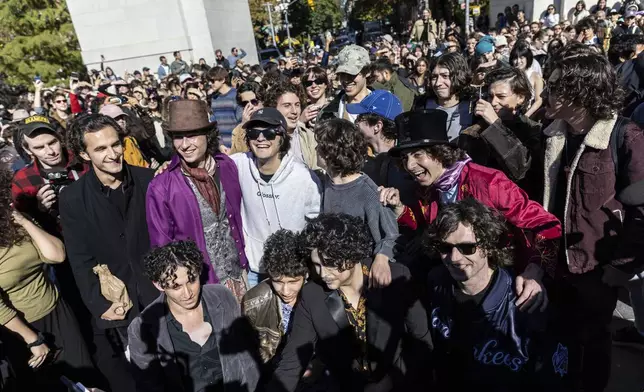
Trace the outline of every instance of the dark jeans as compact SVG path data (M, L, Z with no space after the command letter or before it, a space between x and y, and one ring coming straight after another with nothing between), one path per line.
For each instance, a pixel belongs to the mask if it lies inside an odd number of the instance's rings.
M100 329L93 325L94 332L93 339L92 355L97 366L104 378L103 382L98 387L108 392L136 392L134 379L130 371L129 366L124 353L127 345L127 328L125 327L106 329Z
M94 386L100 376L92 364L89 352L82 337L76 320L71 310L61 297L55 308L47 315L40 319L29 323L33 329L42 333L50 350L50 357L47 362L37 369L33 369L28 366L28 362L32 354L21 337L4 328L0 329L0 336L7 349L7 353L16 374L19 391L67 391L66 387L60 381L60 376L65 376L75 382L79 382L88 387Z
M562 339L568 343L569 353L568 374L572 391L603 391L606 387L610 377L612 344L610 330L612 315L617 299L617 290L604 284L601 280L603 271L601 267L583 274L571 274L555 281L549 292L552 306L557 316L556 324Z

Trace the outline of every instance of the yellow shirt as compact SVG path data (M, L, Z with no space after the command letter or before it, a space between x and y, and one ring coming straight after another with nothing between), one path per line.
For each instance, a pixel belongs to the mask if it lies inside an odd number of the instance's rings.
M138 143L134 137L128 136L124 138L124 158L128 165L148 168L149 164L144 158L139 148Z
M0 297L0 324L4 325L19 313L23 314L26 321L31 322L41 319L52 311L58 302L58 291L45 274L44 263L52 263L44 258L28 236L20 245L15 245L10 248L0 248L0 289L2 293Z

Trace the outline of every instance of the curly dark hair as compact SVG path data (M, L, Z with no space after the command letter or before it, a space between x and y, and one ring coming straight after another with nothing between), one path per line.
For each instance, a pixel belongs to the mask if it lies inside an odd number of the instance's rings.
M300 241L303 247L311 251L315 248L323 257L324 266L337 269L344 272L352 267L357 263L372 256L374 245L372 237L366 225L360 218L350 216L346 214L324 213L309 221L300 235Z
M426 248L430 253L434 253L436 243L442 241L457 229L459 224L469 227L473 230L479 248L488 258L488 262L491 268L512 266L512 256L511 249L506 246L508 229L504 219L499 212L488 207L472 197L448 205L441 208L435 220L428 228L423 242Z
M306 104L307 98L304 90L301 85L293 85L290 81L280 81L276 84L271 87L266 93L264 104L265 107L277 107L277 102L280 97L288 93L294 93L299 99L303 109Z
M204 258L201 252L194 241L188 240L186 241L175 241L161 247L152 249L143 259L144 274L152 281L156 283L165 289L171 288L171 285L177 277L176 274L178 267L185 267L188 271L188 276L191 282L200 277L203 266Z
M616 72L607 59L593 49L580 43L572 43L567 45L553 56L552 61L547 70L553 74L556 70L560 70L559 78L552 80L551 75L546 75L548 93L555 95L557 100L573 104L586 110L587 114L598 120L612 118L614 114L621 112L625 98L625 93L619 82Z
M22 228L13 221L12 214L13 210L11 206L13 202L11 188L13 177L12 171L5 169L0 169L0 248L9 248L14 245L19 244L26 239L26 233Z
M446 68L449 72L449 77L451 84L451 93L461 96L464 94L470 94L469 87L471 83L471 72L466 59L461 53L446 53L438 58L435 63L434 63L430 72L430 84L431 86L432 73L437 67Z
M252 81L248 81L239 86L237 90L236 99L238 105L243 107L242 105L241 94L245 92L252 92L255 94L257 101L263 102L265 93L263 89L259 83Z
M404 170L407 153L412 153L415 151L422 150L426 152L426 154L441 163L444 168L448 168L458 161L465 159L467 155L465 151L451 144L442 144L438 145L434 145L425 147L414 148L406 150L404 154L397 160Z
M397 129L395 122L389 119L377 114L373 113L365 113L357 116L355 123L366 122L370 126L375 126L378 122L382 122L382 132L384 137L389 140L396 140L398 136Z
M590 29L594 32L598 31L597 30L597 25L594 19L594 17L589 16L582 19L574 26L575 30L578 35L581 34L582 30L586 29Z
M308 268L300 244L298 234L288 230L282 229L269 236L264 245L264 251L262 259L266 273L272 278L289 277L293 278L308 275Z
M111 127L116 130L121 140L123 139L123 133L120 126L115 120L108 116L100 114L84 114L77 117L69 124L66 135L66 141L68 148L72 151L75 156L80 157L80 153L85 151L86 147L84 137L86 133L91 133L99 131L107 127Z
M368 153L368 146L364 135L359 131L355 125L348 121L343 119L331 119L317 124L314 130L315 137L318 144L316 150L320 157L325 160L327 169L333 175L345 176L357 173L361 171Z

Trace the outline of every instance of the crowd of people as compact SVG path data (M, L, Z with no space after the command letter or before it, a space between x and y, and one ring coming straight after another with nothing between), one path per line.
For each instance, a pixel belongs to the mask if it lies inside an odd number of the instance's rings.
M638 27L644 20L636 6L610 11L602 0L589 12L582 0L565 20L552 5L532 24L518 5L499 15L494 28L481 27L466 37L456 24L445 28L425 9L404 35L389 34L332 52L330 34L304 55L291 52L262 66L246 64L244 49L217 50L215 63L188 64L177 51L171 63L162 55L156 74L149 67L119 76L109 66L90 71L86 79L73 74L67 87L49 89L41 80L6 113L0 136L0 386L6 391L64 391L79 384L96 391L419 391L604 391L610 379L612 342L644 347L643 239L644 201L644 109L644 36ZM636 322L611 334L612 315L620 294L626 294Z

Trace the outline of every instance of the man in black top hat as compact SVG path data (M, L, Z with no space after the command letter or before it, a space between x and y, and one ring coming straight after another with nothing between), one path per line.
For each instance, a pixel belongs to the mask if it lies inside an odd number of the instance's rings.
M446 126L439 127L435 124L446 124L447 114L441 110L434 109L404 113L396 118L398 129L398 144L388 154L401 160L403 165L423 190L425 197L413 205L406 206L401 203L399 190L392 188L381 188L380 201L394 207L399 225L414 229L421 229L434 220L441 205L450 204L468 197L473 197L488 206L499 210L514 227L517 251L525 264L514 266L521 275L515 280L519 298L517 302L521 309L532 311L545 308L547 300L541 281L544 271L554 275L557 248L561 234L561 226L556 217L546 211L538 203L529 200L526 194L500 171L475 164L465 152L449 142Z

